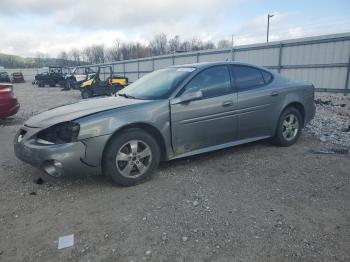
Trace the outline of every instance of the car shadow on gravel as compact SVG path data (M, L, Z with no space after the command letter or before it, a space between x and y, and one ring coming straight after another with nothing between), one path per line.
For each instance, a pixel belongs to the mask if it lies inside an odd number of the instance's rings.
M158 169L154 173L154 174L145 180L144 183L148 182L152 183L152 180L158 180L162 172L171 172L184 166L193 167L200 166L212 160L214 165L216 161L218 161L237 156L238 157L248 154L253 154L259 151L278 147L272 144L268 138L264 140L262 140L240 145L218 150L183 158L173 160L165 162L161 162ZM42 171L32 171L34 172L29 172L31 176L31 180L35 183L34 181L40 177L44 180L44 184L46 183L60 187L65 187L68 185L75 185L84 186L97 185L100 187L112 187L121 188L121 187L113 183L111 179L102 175L85 175L77 172L77 174L70 176L65 176L56 178L48 176ZM303 134L300 138L301 141L310 139L309 134ZM298 142L297 144L293 146L298 146Z
M160 176L160 172L167 172L175 168L186 165L191 166L196 166L209 161L216 161L221 159L219 158L225 159L229 156L236 154L241 154L248 153L261 148L270 147L274 147L267 139L246 144L214 151L193 156L179 159L172 160L167 162L161 162L159 167L154 174L145 180L144 183L151 182L159 178ZM35 184L38 179L41 178L44 186L65 187L84 186L88 187L92 185L97 185L100 187L109 187L123 188L113 183L111 179L102 175L85 175L77 172L76 174L70 176L54 177L49 176L42 171L38 170L34 167L27 167L21 167L20 173L26 173L25 176L30 176L30 180Z
M262 140L235 146L208 152L183 158L176 159L166 162L160 163L159 170L165 171L171 167L177 168L175 167L189 164L200 165L205 162L210 161L215 161L221 158L226 158L229 156L236 154L240 154L249 153L255 150L266 147L276 147L268 139L264 139L266 140Z

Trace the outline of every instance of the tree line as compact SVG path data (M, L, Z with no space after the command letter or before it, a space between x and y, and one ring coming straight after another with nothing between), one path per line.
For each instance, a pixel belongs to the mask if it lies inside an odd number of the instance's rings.
M77 62L73 60L71 60L67 58L66 60L55 58L50 58L46 55L39 53L37 54L35 58L24 58L19 56L13 55L4 54L0 53L0 70L1 72L1 67L12 69L10 68L38 68L52 66L74 66L87 64L87 63L83 61Z
M216 43L212 41L204 41L198 38L194 38L190 40L186 40L182 41L179 36L175 36L169 39L166 34L162 33L161 34L155 35L151 41L147 44L143 44L139 42L127 42L127 43L117 40L115 40L112 46L107 48L102 44L92 45L86 47L80 50L75 48L69 51L61 51L58 56L58 59L68 64L72 62L76 64L82 63L87 64L94 64L140 58L162 55L193 51L205 50L218 48L219 49L231 47L231 41L225 39L221 40Z
M193 51L205 50L218 48L219 49L232 47L231 41L225 39L221 40L216 43L212 41L204 41L199 38L193 38L190 40L181 40L179 36L175 36L170 38L164 33L161 33L154 36L152 40L146 44L138 42L123 42L116 39L111 47L105 47L103 44L91 45L81 49L74 48L70 50L62 51L58 54L57 58L50 58L48 54L37 53L35 58L23 58L19 56L3 54L0 54L0 66L7 68L36 68L52 66L74 66L109 62L141 58L162 55Z

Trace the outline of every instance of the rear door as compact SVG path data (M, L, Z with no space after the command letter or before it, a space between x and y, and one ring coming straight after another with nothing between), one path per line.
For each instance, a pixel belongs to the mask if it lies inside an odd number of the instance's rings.
M233 91L231 83L229 68L226 64L209 68L198 73L186 86L182 93L201 91L203 95L201 99L188 102L184 102L171 105L172 142L176 154L180 154L199 149L225 143L234 140L236 136L237 122L237 118L235 110L237 107L237 95Z
M239 65L232 65L231 67L236 88L238 92L238 138L241 139L251 138L265 136L271 136L274 131L273 123L275 118L273 117L276 112L276 108L279 97L279 91L273 84L273 76L268 72L255 67Z

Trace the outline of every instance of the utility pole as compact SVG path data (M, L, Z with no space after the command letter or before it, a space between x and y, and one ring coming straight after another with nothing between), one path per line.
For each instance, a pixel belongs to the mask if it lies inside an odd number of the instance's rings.
M231 61L233 61L233 55L234 41L234 36L232 33L231 46Z
M269 41L269 32L270 18L271 18L275 15L271 14L272 15L268 14L267 29L267 44Z

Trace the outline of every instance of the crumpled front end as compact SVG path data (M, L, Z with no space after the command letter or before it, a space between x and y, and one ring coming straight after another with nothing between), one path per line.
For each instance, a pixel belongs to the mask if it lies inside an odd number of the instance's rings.
M15 136L14 145L14 150L17 157L21 160L44 171L48 175L56 177L67 175L81 175L99 174L101 173L101 169L99 161L96 161L90 165L89 161L91 160L85 158L92 153L90 151L96 152L94 148L89 148L89 142L93 143L93 139L84 141L77 141L66 143L51 144L41 140L38 136L41 130L38 128L34 128L23 126Z

